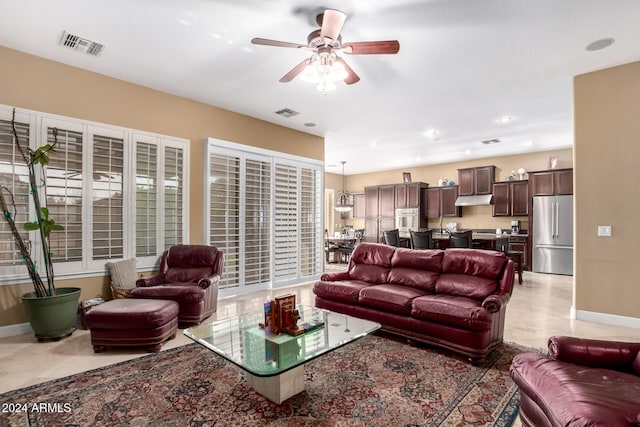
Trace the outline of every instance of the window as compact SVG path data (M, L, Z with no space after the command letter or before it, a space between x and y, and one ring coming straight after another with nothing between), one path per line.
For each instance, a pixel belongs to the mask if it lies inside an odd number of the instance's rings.
M225 271L220 288L222 296L294 284L318 278L322 271L322 196L323 178L321 162L222 141L209 139L207 146L205 191L207 219L206 241L221 249L225 255Z
M138 267L153 267L162 251L172 245L186 242L189 233L183 218L188 216L187 141L115 127L28 111L19 111L16 117L16 127L21 143L32 148L56 141L55 152L51 153L49 163L45 169L46 188L39 188L40 201L48 207L50 217L65 228L50 234L50 247L57 277L71 274L100 273L104 271L106 261L137 257ZM0 184L12 193L11 209L21 230L23 223L35 217L30 198L26 163L15 146L11 124L12 108L0 106ZM0 275L2 283L11 283L28 277L6 221L0 223ZM41 253L38 232L23 232L23 238L30 244L33 258L38 260Z

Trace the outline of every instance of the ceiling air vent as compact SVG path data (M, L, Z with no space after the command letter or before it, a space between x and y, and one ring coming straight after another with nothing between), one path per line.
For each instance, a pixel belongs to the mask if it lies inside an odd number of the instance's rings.
M501 141L498 139L491 139L487 140L481 141L481 143L487 145L499 143Z
M60 45L94 56L99 56L105 46L103 44L97 43L73 34L64 31L60 41Z
M282 116L286 118L289 118L298 114L300 114L299 113L295 111L288 108L284 108L275 112L277 114Z

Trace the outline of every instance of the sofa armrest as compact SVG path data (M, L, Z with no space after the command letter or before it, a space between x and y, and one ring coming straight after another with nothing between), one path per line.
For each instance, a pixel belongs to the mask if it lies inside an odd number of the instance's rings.
M492 313L499 312L508 302L511 296L507 294L493 294L488 296L483 300L482 305L483 308Z
M549 354L551 358L561 361L592 367L597 367L622 371L632 371L634 361L640 351L640 343L631 343L581 338L564 336L551 336L548 341Z
M334 272L326 273L322 274L320 280L325 281L335 281L346 280L350 279L350 276L348 271L341 271L339 272Z
M156 286L162 283L163 283L163 276L159 274L157 274L157 275L144 278L141 278L137 279L136 284L137 287L147 287Z
M208 277L202 278L198 281L198 285L202 288L205 289L209 288L211 285L216 284L220 281L220 276L217 274Z

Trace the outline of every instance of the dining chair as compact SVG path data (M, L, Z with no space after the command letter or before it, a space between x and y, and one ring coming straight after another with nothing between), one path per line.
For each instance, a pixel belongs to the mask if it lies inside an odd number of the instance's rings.
M336 260L332 260L332 255L338 253L339 253L339 246L332 243L329 239L328 231L325 229L324 233L325 239L325 257L326 263L330 263L335 261Z
M454 248L472 248L472 230L461 232L455 232L451 233L449 241L449 247Z
M394 229L392 230L383 230L383 235L384 243L390 246L393 246L398 247L400 244L400 238L399 231L398 229Z
M341 255L341 259L348 263L351 255L356 246L363 240L364 234L364 229L354 229L354 238L340 247L339 251Z
M420 231L416 231L409 229L410 237L410 247L413 249L434 249L433 236L433 230Z

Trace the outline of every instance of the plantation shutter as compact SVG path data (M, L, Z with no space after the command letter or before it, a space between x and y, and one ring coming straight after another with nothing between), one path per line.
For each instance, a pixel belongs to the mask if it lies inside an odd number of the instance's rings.
M275 167L275 183L274 192L275 200L274 223L274 286L297 278L298 266L298 189L297 166L276 162Z
M157 250L157 241L158 189L157 185L158 161L158 149L156 145L143 142L136 142L135 168L136 172L135 177L135 201L136 251L136 257L146 257L158 255Z
M123 210L124 174L124 139L107 136L93 135L93 165L92 196L93 211L92 215L93 223L93 260L102 259L122 258L124 253L124 214Z
M271 161L247 159L245 165L244 213L244 240L245 244L244 251L244 285L264 284L269 282L271 277L271 237Z
M55 152L50 154L50 160L46 170L46 205L49 210L49 216L65 229L50 233L50 249L53 261L59 263L65 262L82 261L83 251L82 221L83 209L83 132L58 128L57 143L55 147ZM47 144L54 145L54 128L47 125Z
M322 209L321 197L322 191L322 181L321 170L303 167L301 169L300 226L300 273L302 277L307 277L322 273L323 269L322 260L323 254L321 246L323 237L321 221Z
M30 200L28 171L26 163L16 147L10 120L0 120L0 186L4 187L4 194L6 202L19 231L25 243L29 244L29 233L21 226L29 220L29 204ZM7 222L3 218L0 222L0 266L17 266L7 271L7 275L18 274L24 270L20 253L15 245L13 235ZM25 151L29 146L30 129L29 124L16 122L16 130L20 144L24 147Z
M209 238L210 244L223 251L225 260L224 273L219 288L221 289L238 288L240 284L240 211L240 158L234 155L212 154L209 159Z
M173 147L165 147L164 160L164 250L171 246L183 243L183 199L184 195L183 190L183 166L184 162L182 149Z

